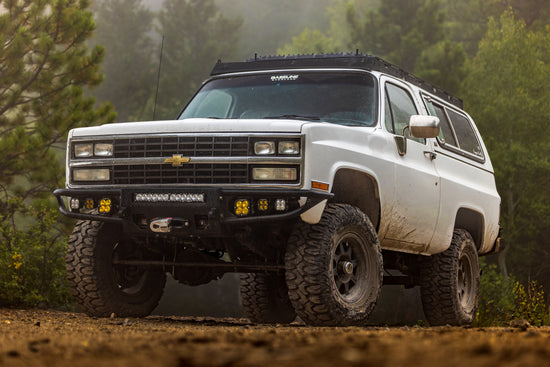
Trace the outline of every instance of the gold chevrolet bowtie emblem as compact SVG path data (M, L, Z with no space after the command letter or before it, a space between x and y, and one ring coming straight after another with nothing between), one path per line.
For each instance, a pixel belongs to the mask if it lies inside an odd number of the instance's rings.
M183 157L180 155L173 155L172 158L166 158L164 162L165 163L171 163L173 167L177 167L181 166L185 163L188 163L191 159L187 157Z

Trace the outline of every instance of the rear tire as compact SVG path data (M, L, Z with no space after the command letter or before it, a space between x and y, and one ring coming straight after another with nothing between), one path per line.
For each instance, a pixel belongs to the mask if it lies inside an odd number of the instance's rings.
M291 323L296 317L296 313L293 308L288 296L288 292L284 276L267 274L246 273L241 275L240 285L241 301L246 315L252 322L262 324Z
M421 296L424 312L427 319L432 326L449 324L455 326L471 324L475 318L479 302L480 270L476 246L469 232L458 228L454 233L451 245L445 252L426 258L421 273Z
M327 326L364 325L367 320L379 297L383 276L383 263L380 245L374 228L367 216L356 207L342 204L328 204L319 223L314 225L301 222L295 227L290 237L285 258L286 276L290 299L298 316L308 324Z
M66 257L66 264L67 276L70 290L75 299L84 312L91 316L107 317L113 313L120 317L143 317L149 315L158 304L163 292L166 280L166 274L161 270L153 270L127 266L113 266L114 258L137 260L147 260L146 256L135 246L130 243L126 243L119 238L120 230L117 226L98 221L78 221L70 237Z

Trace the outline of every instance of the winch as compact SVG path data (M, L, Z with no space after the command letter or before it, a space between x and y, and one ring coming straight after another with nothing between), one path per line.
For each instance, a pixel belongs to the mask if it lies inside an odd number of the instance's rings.
M166 218L154 218L150 223L150 228L153 232L162 233L168 233L174 230L179 230L189 228L189 220L181 218L176 218L168 217Z

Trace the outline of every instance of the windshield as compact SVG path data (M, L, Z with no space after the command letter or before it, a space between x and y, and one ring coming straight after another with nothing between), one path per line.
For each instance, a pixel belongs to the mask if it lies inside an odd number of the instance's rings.
M374 77L368 73L350 72L288 72L290 73L260 74L214 79L205 84L183 111L179 118L260 119L294 119L320 121L353 126L373 126L376 120L375 85Z

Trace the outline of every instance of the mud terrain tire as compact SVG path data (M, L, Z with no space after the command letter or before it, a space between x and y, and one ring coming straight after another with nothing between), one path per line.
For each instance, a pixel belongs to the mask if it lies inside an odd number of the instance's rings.
M291 323L296 317L296 313L293 308L288 295L288 291L284 276L278 275L247 273L241 275L240 282L240 289L242 305L246 315L252 322L262 324Z
M112 263L114 257L136 259L136 250L131 246L127 246L116 237L121 232L119 227L108 223L93 221L78 221L70 237L66 257L66 264L67 276L70 290L80 307L90 316L108 317L113 313L120 317L143 317L148 315L157 305L162 295L167 275L161 270L147 270L129 267L114 267Z
M427 319L432 326L449 324L455 326L471 324L475 317L479 301L480 271L477 250L470 233L465 230L457 229L454 233L450 247L445 252L426 258L421 273L421 296L424 312Z
M299 317L309 325L332 326L362 325L366 322L378 299L383 279L383 263L380 245L374 227L366 215L356 207L342 204L328 204L320 222L314 225L301 222L295 226L289 240L285 258L286 278L290 300Z

